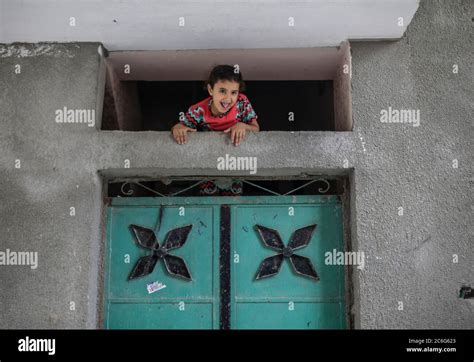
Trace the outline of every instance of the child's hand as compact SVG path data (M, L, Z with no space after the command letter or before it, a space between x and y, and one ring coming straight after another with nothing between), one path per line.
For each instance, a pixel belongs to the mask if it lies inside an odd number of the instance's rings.
M198 130L191 128L190 128L180 123L178 123L174 126L173 126L171 130L174 138L178 144L185 144L187 141L187 132L195 132Z
M238 122L233 126L229 128L224 131L226 133L231 132L231 141L235 146L239 146L245 137L247 127L246 124L242 123L243 122Z

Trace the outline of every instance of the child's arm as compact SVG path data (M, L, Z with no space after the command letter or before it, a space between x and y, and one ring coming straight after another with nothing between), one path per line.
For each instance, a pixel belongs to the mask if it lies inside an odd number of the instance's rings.
M248 124L246 125L248 126L247 128L249 131L258 132L260 131L260 127L257 121L258 120L253 120Z
M174 138L178 144L185 144L187 141L187 132L195 132L198 130L186 126L180 122L173 126L171 130L172 133Z
M248 123L240 122L229 128L224 131L226 133L231 132L231 142L236 146L240 145L240 144L243 140L245 137L246 131L259 132L260 128L258 123L256 119L255 119Z

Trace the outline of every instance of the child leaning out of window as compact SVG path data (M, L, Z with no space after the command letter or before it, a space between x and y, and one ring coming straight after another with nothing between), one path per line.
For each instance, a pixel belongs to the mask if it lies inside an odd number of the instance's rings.
M230 133L232 143L236 146L240 145L244 138L247 131L258 132L260 128L256 118L258 118L247 97L240 92L245 90L245 85L241 72L234 72L234 67L227 65L217 65L211 72L206 86L210 96L198 103L191 106L186 113L185 119L173 126L171 130L174 138L178 144L185 144L187 141L187 132L206 131L222 131L226 133Z

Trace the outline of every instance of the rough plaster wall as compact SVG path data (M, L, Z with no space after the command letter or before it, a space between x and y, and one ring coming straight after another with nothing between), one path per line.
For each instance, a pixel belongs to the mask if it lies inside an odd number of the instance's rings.
M101 183L96 174L94 162L97 157L94 145L96 130L85 125L65 124L55 124L55 110L66 106L70 108L95 108L98 65L97 44L42 45L44 50L38 55L33 46L19 46L15 49L24 49L21 54L4 57L5 52L0 51L0 140L1 147L0 170L0 187L3 191L0 205L1 223L0 249L4 251L8 248L14 251L38 251L38 268L33 270L26 266L0 266L0 283L2 290L0 328L77 328L95 325L96 296L97 273L90 279L97 264L96 255L91 255L91 245L98 243L100 226ZM69 216L70 206L76 207L76 217ZM14 74L15 64L21 65L21 74ZM15 159L21 160L21 169L14 168ZM70 302L74 302L76 311L70 311Z
M474 85L472 57L474 46L471 18L474 12L474 2L431 0L422 2L403 39L397 42L377 43L352 43L354 132L365 145L366 152L359 152L355 175L355 193L357 213L357 238L359 248L370 256L365 271L360 274L360 327L367 328L474 328L474 301L458 299L457 295L462 284L474 285L474 258L472 218L473 198L469 183L472 176L472 125ZM422 122L418 128L407 124L384 124L379 121L380 111L390 106L402 109L420 109ZM452 168L452 159L459 159L459 169ZM397 311L397 301L404 302L404 311ZM459 64L459 74L452 74L453 64ZM453 254L459 254L459 264L452 263ZM398 206L404 207L404 216L398 216Z
M356 328L472 328L474 324L474 302L456 298L462 283L474 283L472 236L472 200L469 187L472 140L472 38L470 34L473 5L467 1L423 2L405 38L397 42L352 44L354 132L264 132L252 135L238 148L231 146L226 135L214 133L194 133L186 146L175 145L168 132L136 132L100 131L82 124L55 124L54 111L65 106L79 109L96 107L99 64L98 44L43 45L49 49L36 55L32 48L22 55L4 55L20 47L0 46L0 188L3 192L0 207L0 250L39 251L39 267L35 270L19 266L1 266L0 328L95 328L101 304L99 298L102 236L101 225L102 184L97 169L106 176L167 175L217 175L216 158L227 153L237 156L258 156L259 175L311 173L350 174L353 206L351 234L353 247L366 252L366 270L354 272ZM380 110L389 106L403 108L420 108L422 120L420 127L396 124L382 124L379 120ZM451 72L453 62L459 64L460 74L454 76ZM14 64L22 64L22 75L14 75ZM404 301L405 311L397 311L397 301ZM453 169L450 164L454 158L459 160L459 169ZM459 264L451 263L453 253L459 254ZM14 169L15 158L21 160L22 169ZM124 159L130 159L131 169L123 169ZM397 216L398 206L404 206L405 216ZM76 207L76 217L69 216L70 206ZM76 311L69 310L71 300L76 303ZM342 168L345 158L349 163L349 169Z

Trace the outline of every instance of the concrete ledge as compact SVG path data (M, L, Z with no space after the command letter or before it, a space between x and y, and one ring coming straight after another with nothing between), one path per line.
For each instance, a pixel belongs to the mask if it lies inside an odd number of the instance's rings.
M348 159L349 165L354 165L356 161L353 150L355 146L356 138L351 132L268 132L250 133L241 145L237 147L230 143L229 134L200 132L191 134L186 145L178 145L173 139L170 132L141 132L101 131L98 136L96 165L99 170L123 168L125 158L130 160L130 168L160 168L172 173L182 170L191 169L194 174L204 174L211 171L214 175L217 171L217 158L227 154L235 156L254 156L258 158L258 176L261 170L267 170L271 174L278 175L280 171L286 169L295 171L289 174L295 174L305 169L315 173L345 174L344 167L344 160Z

